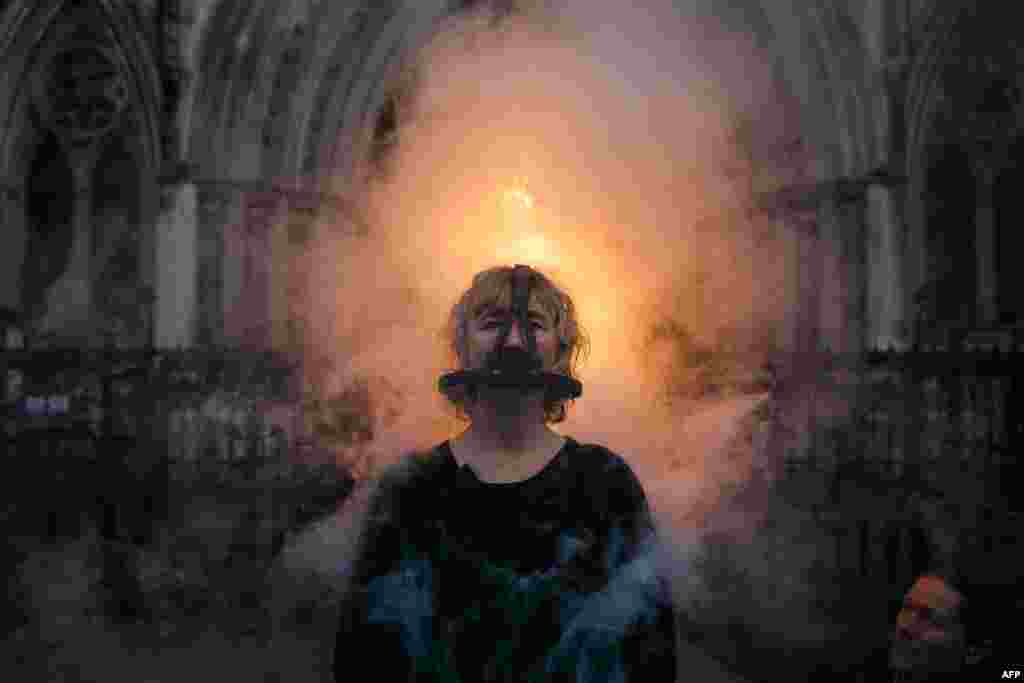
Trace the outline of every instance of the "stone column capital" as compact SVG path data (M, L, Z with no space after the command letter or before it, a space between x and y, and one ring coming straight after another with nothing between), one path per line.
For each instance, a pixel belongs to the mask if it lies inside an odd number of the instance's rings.
M893 173L884 166L863 175L854 177L842 177L810 183L787 186L758 197L757 204L761 210L771 213L798 213L804 211L813 211L824 205L842 206L848 204L866 204L869 187L879 186L887 188L903 184L908 180L904 177Z
M0 200L12 202L19 202L24 200L24 189L21 184L17 184L8 180L0 180Z
M205 185L197 185L197 209L203 215L212 217L221 215L228 210L238 199L238 191L230 188Z

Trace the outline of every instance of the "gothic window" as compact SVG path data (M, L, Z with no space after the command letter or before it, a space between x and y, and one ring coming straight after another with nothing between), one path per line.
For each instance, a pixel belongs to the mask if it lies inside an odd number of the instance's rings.
M72 245L73 181L71 167L55 135L45 134L32 159L27 180L27 218L29 233L21 276L22 310L30 314L43 304L42 293L58 279L67 267Z
M1024 322L1024 301L1021 294L1024 290L1024 270L1020 265L1020 258L1024 251L1021 222L1024 218L1024 211L1020 203L1020 194L1024 181L1024 137L1018 137L1010 149L1004 169L996 180L994 202L996 229L996 266L997 308L1000 324L1014 324Z
M1020 98L1019 88L1007 79L995 79L982 91L977 110L980 114L994 115L1007 115L1013 113Z
M934 559L931 544L924 530L920 526L915 526L910 530L909 539L910 563L912 575L917 576L928 570Z
M95 45L83 43L72 45L55 55L35 83L35 104L43 124L58 134L64 142L75 146L91 144L116 126L127 101L127 91L123 76L114 58Z
M94 269L98 287L98 304L104 314L117 318L133 329L140 329L145 323L146 307L139 288L141 284L139 230L141 220L138 163L132 154L127 140L119 135L107 143L93 175L93 206L91 214L97 243L94 255Z
M976 203L975 180L967 153L957 144L944 144L935 150L927 174L927 223L926 230L929 268L928 277L934 291L926 316L942 323L970 323L962 317L973 315L976 304L976 276L975 223Z

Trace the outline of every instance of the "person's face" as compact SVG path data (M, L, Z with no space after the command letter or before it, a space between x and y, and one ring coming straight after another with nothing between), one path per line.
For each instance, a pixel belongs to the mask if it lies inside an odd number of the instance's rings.
M901 609L897 616L896 625L891 637L890 660L891 668L919 672L936 672L955 671L962 663L964 650L963 627L960 621L959 610L962 598L958 592L938 577L924 576L916 581L906 595Z
M522 329L520 324L510 310L494 307L485 307L479 315L469 321L467 327L467 368L476 369L485 366L487 357L497 346L503 325L508 318L512 318L512 325L505 343L506 347L529 350L528 332ZM536 301L531 301L528 312L530 331L534 335L537 352L542 359L544 369L550 369L557 359L558 337L553 318Z

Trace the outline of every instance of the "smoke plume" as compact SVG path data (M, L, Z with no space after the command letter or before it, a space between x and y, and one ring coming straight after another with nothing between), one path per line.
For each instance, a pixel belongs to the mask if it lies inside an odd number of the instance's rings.
M367 167L346 171L338 186L355 193L368 230L356 235L324 225L310 255L309 361L316 361L322 391L337 394L362 386L369 425L358 442L338 443L339 459L365 456L379 465L457 434L460 427L435 387L449 360L440 335L448 311L476 273L492 265L527 263L550 275L573 296L593 350L581 374L584 391L558 429L582 442L599 442L625 457L643 483L665 538L677 602L720 606L701 569L708 566L708 537L743 541L770 516L792 528L788 553L739 544L729 559L752 592L751 604L764 602L763 624L794 640L814 640L817 626L808 610L774 623L784 605L809 605L802 579L815 554L800 516L756 491L757 479L773 468L760 431L771 402L758 368L766 352L792 344L800 308L793 233L786 223L752 211L757 195L792 181L805 171L810 159L786 153L799 133L798 113L750 37L733 30L743 15L715 16L720 7L652 0L642 11L623 3L559 0L496 12L487 6L450 18L423 48L408 56L394 89L387 152L368 156ZM327 565L343 575L345 560L324 562L333 538L359 525L339 517L290 548L292 561ZM708 349L743 351L745 360L709 366L693 360Z

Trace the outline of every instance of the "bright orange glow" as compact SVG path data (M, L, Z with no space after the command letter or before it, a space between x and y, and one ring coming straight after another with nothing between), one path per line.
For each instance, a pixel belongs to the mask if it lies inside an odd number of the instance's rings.
M557 264L558 259L552 244L541 234L531 233L520 237L512 243L498 248L497 253L499 260L509 262L528 263L540 268Z
M654 349L644 345L654 324L670 319L705 344L722 329L785 316L793 290L783 243L754 243L740 194L720 169L731 153L727 133L730 116L671 40L659 65L674 64L679 70L650 69L649 44L634 52L612 73L578 41L513 23L500 32L475 34L472 41L440 39L422 54L423 69L399 144L388 159L389 172L375 179L358 199L371 230L357 237L327 235L317 246L310 297L315 351L336 360L339 386L358 376L381 376L400 391L396 400L382 388L377 401L402 416L392 423L380 418L373 449L391 458L413 443L426 445L462 426L437 415L447 408L437 392L437 377L451 366L441 332L455 303L481 270L520 263L539 269L570 293L591 349L579 370L585 391L562 426L569 432L664 463L679 440L680 420L654 399L665 388L670 347ZM640 444L638 433L646 430L655 445ZM352 181L339 178L340 192Z
M504 229L504 237L496 247L496 257L502 262L528 263L540 269L559 265L558 246L541 231L550 230L553 226L543 224L544 217L536 210L537 204L533 196L522 187L513 187L504 190L502 194L501 217Z
M505 191L504 196L506 202L517 204L526 209L532 209L534 206L534 199L526 190L519 188L513 188Z
M438 377L452 369L446 326L457 300L483 269L520 263L538 268L569 293L591 348L578 371L584 392L556 429L583 443L599 443L626 458L644 484L655 516L664 521L680 553L680 577L690 570L690 539L718 528L702 521L721 495L749 477L756 454L746 444L730 447L742 421L764 396L729 396L692 406L670 405L658 397L684 383L704 380L676 370L687 335L703 345L762 332L791 334L799 318L799 244L780 223L765 224L746 210L750 186L738 169L796 135L801 120L774 98L775 76L762 67L771 61L687 18L673 0L655 0L638 13L626 4L566 0L551 17L546 8L514 13L496 27L491 20L462 20L423 46L416 42L414 89L399 107L398 137L381 167L342 169L331 189L356 201L367 231L338 230L326 213L299 267L308 280L305 336L310 373L330 395L361 379L371 395L359 407L372 427L372 442L338 449L340 461L366 457L382 467L413 449L427 449L465 429L437 389ZM685 332L664 343L650 343L651 332L667 323ZM740 146L732 126L747 121L754 147ZM789 173L782 162L767 158L764 173ZM363 137L357 128L345 131L340 150ZM730 64L718 74L718 59Z

